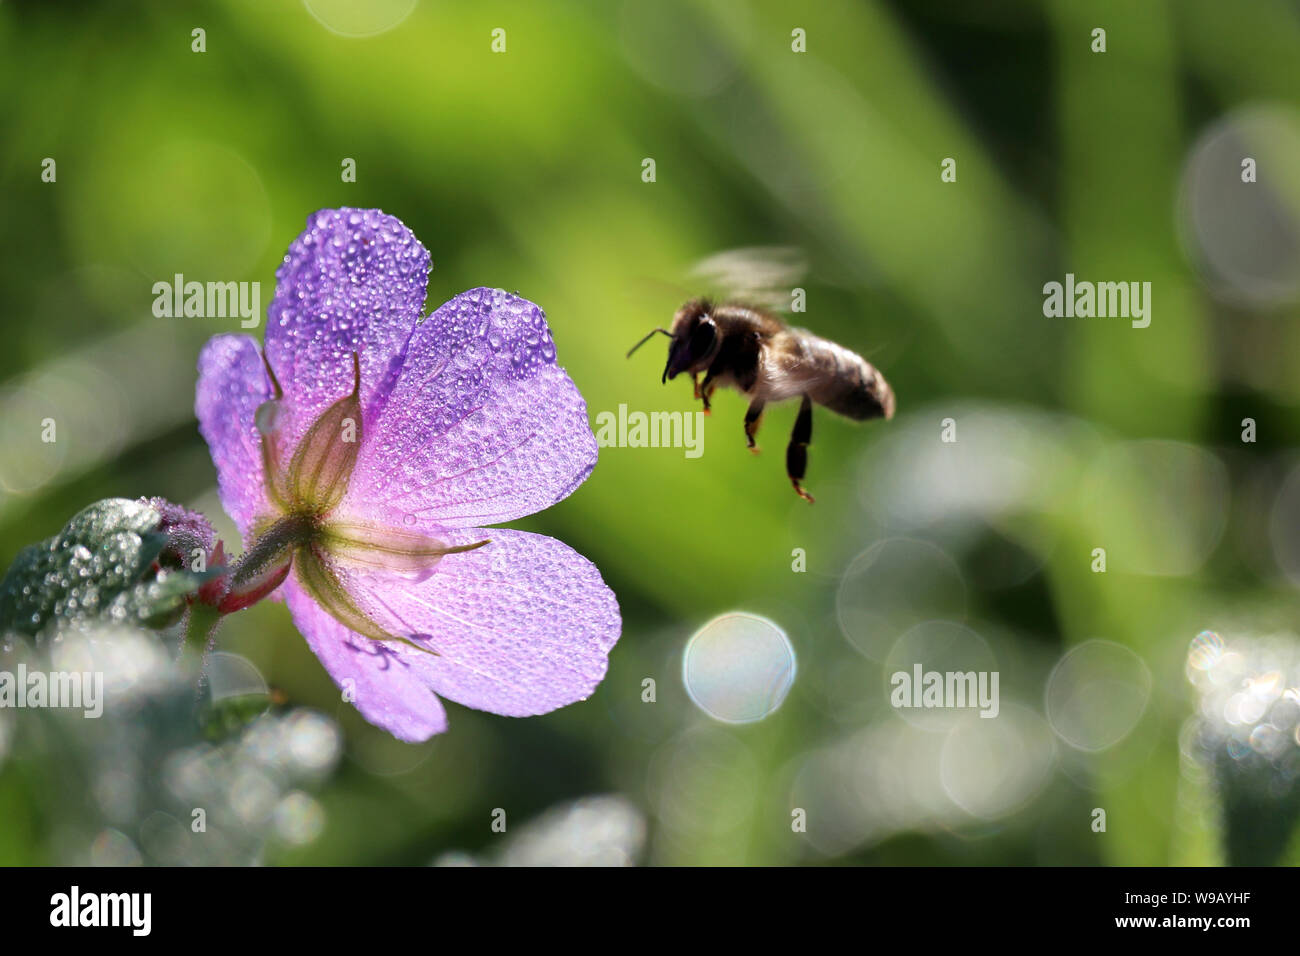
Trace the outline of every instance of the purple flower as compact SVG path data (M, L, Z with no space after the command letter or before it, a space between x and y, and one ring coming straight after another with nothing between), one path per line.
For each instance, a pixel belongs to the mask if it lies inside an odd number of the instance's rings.
M478 530L539 511L566 497L591 473L598 455L582 395L560 366L542 309L516 295L485 287L466 291L420 321L430 265L429 253L400 221L377 210L342 209L317 212L288 250L269 309L264 354L248 335L215 336L200 355L196 413L216 466L222 502L245 538L246 556L233 573L230 592L259 597L278 589L310 647L366 719L406 741L423 741L448 726L439 695L470 707L510 716L537 715L588 697L602 679L622 625L616 599L590 561L551 537L506 529Z

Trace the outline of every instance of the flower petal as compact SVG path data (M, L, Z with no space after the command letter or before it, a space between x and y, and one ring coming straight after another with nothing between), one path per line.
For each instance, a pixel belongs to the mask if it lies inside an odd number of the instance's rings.
M430 577L416 585L388 572L346 576L347 586L385 630L405 635L432 650L437 656L403 651L410 657L420 657L435 692L470 708L518 717L539 714L588 698L604 677L610 652L624 627L617 601L593 563L555 538L499 528L492 531L448 532L451 544L462 545L490 538L484 548L446 555Z
M399 220L380 211L344 208L320 211L309 217L306 230L292 243L278 272L276 293L267 313L266 351L291 413L285 443L291 451L304 432L331 404L353 391L353 352L360 356L362 407L379 410L401 364L403 350L423 307L430 264L429 252Z
M333 679L369 722L408 742L421 742L447 729L446 711L428 684L428 678L415 659L429 656L409 649L404 653L392 644L372 640L352 633L309 598L292 576L282 589L295 624Z
M592 563L566 545L548 536L504 529L447 532L451 544L462 545L491 538L483 548L444 556L431 576L417 584L391 572L339 571L343 582L360 605L383 629L406 637L435 652L435 656L399 646L392 648L415 669L421 670L436 693L469 707L510 716L538 715L589 697L605 676L610 651L622 630L617 600Z
M410 341L404 367L387 403L362 445L344 512L445 528L469 528L512 520L542 510L567 496L591 473L598 456L583 397L564 370L555 364L556 352L542 309L527 300L498 289L474 289L453 298L417 327Z
M254 419L256 409L273 395L257 342L248 336L226 334L211 338L200 353L195 409L200 431L207 442L217 471L222 505L247 540L254 518L267 510L259 436Z

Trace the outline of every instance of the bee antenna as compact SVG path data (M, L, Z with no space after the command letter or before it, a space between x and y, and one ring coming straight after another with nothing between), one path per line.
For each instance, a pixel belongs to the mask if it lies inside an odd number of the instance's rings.
M639 341L628 351L627 356L629 359L635 351L656 334L662 334L671 338L671 333L662 328L656 328L649 333Z

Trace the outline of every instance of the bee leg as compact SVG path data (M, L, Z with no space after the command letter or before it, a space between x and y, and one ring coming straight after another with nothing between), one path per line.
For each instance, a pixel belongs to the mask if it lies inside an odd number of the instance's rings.
M812 404L810 399L804 395L787 450L787 473L797 494L811 504L815 499L801 487L801 482L805 475L807 464L807 448L812 436Z
M761 400L756 399L750 405L746 413L744 421L746 438L749 449L756 454L760 451L756 446L754 437L760 425L765 403Z
M701 398L701 393L698 373L691 373L692 383L693 381L694 397L697 400Z
M703 383L698 389L698 397L702 399L703 403L703 411L705 415L711 415L711 406L710 402L711 396L716 388L716 384L711 375L710 376L707 372Z

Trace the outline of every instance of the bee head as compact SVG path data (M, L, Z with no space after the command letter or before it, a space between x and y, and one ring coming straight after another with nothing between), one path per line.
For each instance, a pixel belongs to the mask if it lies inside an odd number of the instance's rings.
M661 380L665 382L683 372L698 372L708 367L718 350L718 330L712 315L712 304L707 300L692 300L679 309L673 321L668 360Z

